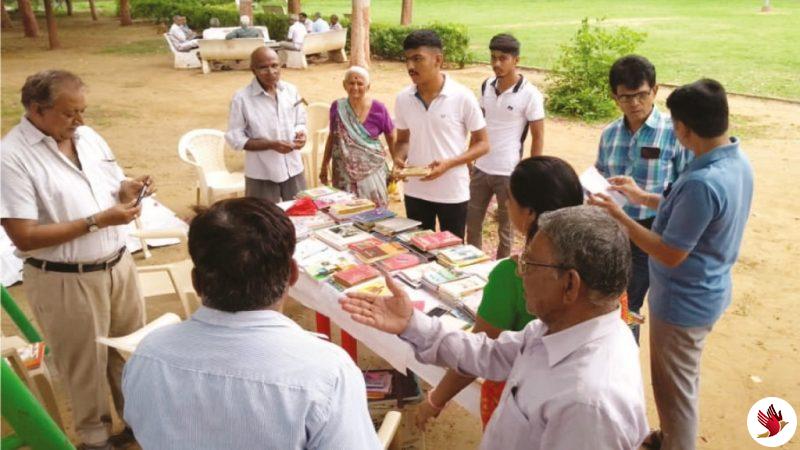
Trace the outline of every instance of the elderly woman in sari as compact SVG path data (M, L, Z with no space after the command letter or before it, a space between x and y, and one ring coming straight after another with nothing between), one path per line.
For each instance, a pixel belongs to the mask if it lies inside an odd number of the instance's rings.
M333 102L330 109L330 131L327 140L319 177L322 184L328 184L330 169L333 187L350 192L361 198L370 199L380 206L388 203L386 183L388 172L385 152L379 137L383 133L390 150L394 147L393 123L389 113L384 104L368 96L370 82L368 70L358 66L352 66L346 71L343 84L348 96Z

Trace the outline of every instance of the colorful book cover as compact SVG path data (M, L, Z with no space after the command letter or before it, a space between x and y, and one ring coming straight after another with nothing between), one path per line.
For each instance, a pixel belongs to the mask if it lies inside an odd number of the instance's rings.
M298 263L309 275L318 280L323 280L335 273L344 269L357 265L357 262L353 256L347 252L331 250L328 250L312 256L304 260L299 260Z
M356 223L373 224L381 220L393 218L396 214L390 210L389 210L384 207L380 207L372 210L357 214L350 219Z
M324 185L312 188L301 191L296 195L296 198L308 198L315 199L336 193L341 191L329 186Z
M345 202L351 200L355 198L353 194L347 192L341 191L336 191L334 193L317 198L314 199L314 203L317 208L322 209L327 209L332 205L336 203Z
M339 250L345 250L349 244L372 238L372 236L351 224L344 224L318 230L314 233L317 238Z
M411 243L418 248L425 251L461 244L463 240L448 231L442 231L437 233L414 236L411 240Z
M381 277L353 287L345 291L350 293L355 292L366 294L381 296L387 296L391 295L391 292L386 284L384 279Z
M486 261L490 258L483 251L471 245L460 245L441 249L438 253L437 258L443 265L450 267L462 267L481 262Z
M365 264L361 264L336 272L333 276L333 280L342 286L347 287L351 287L381 275L375 268Z
M486 281L479 277L472 274L471 276L439 285L438 291L440 295L448 299L459 301L469 295L483 289L486 284Z
M396 237L397 240L404 243L411 244L412 238L419 236L424 236L434 234L434 232L430 230L415 230L413 231L409 231L398 234Z
M396 217L375 223L374 230L385 235L392 236L415 228L421 225L421 222L403 217Z
M437 263L432 263L423 273L422 278L422 282L437 291L438 287L443 284L449 282L459 279L462 277Z
M371 264L402 253L406 253L408 250L399 243L381 243L381 244L369 247L356 253L356 257L366 263Z
M402 253L390 257L379 262L378 263L378 267L388 272L392 272L405 269L416 266L422 263L423 261L420 257L411 253Z
M353 215L365 211L371 210L375 208L375 203L367 199L355 198L357 199L349 200L344 202L336 203L330 206L329 211L333 214L338 216Z

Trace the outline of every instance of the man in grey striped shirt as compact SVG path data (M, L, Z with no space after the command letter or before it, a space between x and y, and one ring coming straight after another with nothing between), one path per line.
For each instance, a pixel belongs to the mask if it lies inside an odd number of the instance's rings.
M380 446L367 409L366 388L362 374L344 350L305 331L280 312L287 290L298 279L298 267L292 257L295 246L294 227L284 212L269 202L253 198L222 200L194 217L189 232L189 251L194 264L193 283L204 304L187 321L154 331L144 339L126 365L123 377L124 415L142 449L216 449L376 449Z

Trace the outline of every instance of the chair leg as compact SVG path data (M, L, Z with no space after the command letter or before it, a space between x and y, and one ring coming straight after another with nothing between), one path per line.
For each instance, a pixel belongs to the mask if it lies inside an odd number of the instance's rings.
M211 72L211 68L209 63L208 60L204 59L202 61L202 70L203 74L207 74Z

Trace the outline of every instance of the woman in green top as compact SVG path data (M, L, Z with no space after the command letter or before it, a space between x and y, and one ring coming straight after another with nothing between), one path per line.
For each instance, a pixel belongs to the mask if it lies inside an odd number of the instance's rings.
M583 204L583 190L577 175L570 165L560 158L549 156L535 156L523 160L516 166L510 177L508 207L510 220L517 231L526 234L526 243L532 239L537 230L537 219L540 214L562 208ZM499 262L489 275L488 282L484 289L473 332L485 332L489 338L497 338L501 332L506 330L519 331L535 318L526 309L522 280L516 273L517 264L515 259L507 259ZM438 416L448 401L473 381L474 377L464 376L450 369L437 386L428 393L427 401L422 403L417 415L417 425L423 430L428 420ZM481 413L484 429L497 405L506 382L485 380L482 387L481 400Z

